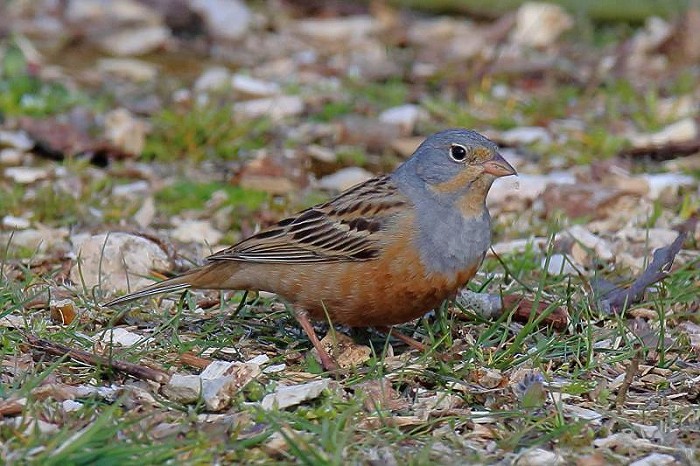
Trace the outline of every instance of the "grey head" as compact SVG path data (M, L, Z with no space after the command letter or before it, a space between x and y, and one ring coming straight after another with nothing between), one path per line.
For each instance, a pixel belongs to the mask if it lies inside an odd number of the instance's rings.
M416 188L420 187L429 188L431 192L457 196L470 188L470 184L479 178L491 182L497 177L517 174L512 166L499 154L497 144L475 131L466 129L450 129L432 134L417 148L412 157L397 169L392 176L399 185L410 185Z
M490 218L485 202L488 191L496 178L516 174L515 169L499 154L497 145L484 136L474 131L465 129L451 129L430 135L416 150L412 156L391 175L398 188L411 199L415 207L417 236L414 241L421 254L422 264L432 271L447 274L456 273L466 268L480 263L490 244L491 233Z

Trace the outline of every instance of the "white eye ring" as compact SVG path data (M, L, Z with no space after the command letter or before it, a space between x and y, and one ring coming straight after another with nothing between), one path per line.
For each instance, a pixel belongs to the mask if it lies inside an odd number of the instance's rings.
M458 144L452 144L449 153L451 158L455 161L460 163L465 161L468 155L468 151L466 147Z

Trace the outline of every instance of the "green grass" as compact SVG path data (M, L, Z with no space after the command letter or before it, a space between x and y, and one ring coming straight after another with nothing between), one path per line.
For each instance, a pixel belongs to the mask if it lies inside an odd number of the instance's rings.
M183 179L158 191L155 198L160 209L168 215L176 214L186 210L202 209L216 191L220 191L226 194L227 198L225 205L248 211L254 211L260 208L268 201L270 196L265 192L242 188L228 183L212 182L199 183Z

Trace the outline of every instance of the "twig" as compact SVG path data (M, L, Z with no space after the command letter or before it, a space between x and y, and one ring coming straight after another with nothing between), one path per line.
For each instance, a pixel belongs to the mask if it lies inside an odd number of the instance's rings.
M26 339L30 346L37 350L56 356L66 356L89 365L107 367L117 371L123 372L136 378L149 380L161 383L166 383L170 378L169 374L161 370L147 367L124 361L108 358L64 345L39 338L33 335L27 335Z
M638 372L639 366L641 359L641 350L637 350L633 358L631 359L626 371L624 379L618 390L615 403L617 410L621 409L625 402L628 391L634 379Z
M600 309L606 313L618 313L623 311L631 305L641 301L646 290L650 286L664 279L668 274L675 258L680 250L687 235L687 230L681 232L675 240L669 245L654 251L652 261L648 266L634 281L628 288L614 287L608 291L600 292L606 287L610 287L609 283L601 280L593 285L594 291L604 296L598 302Z
M212 359L201 357L189 352L180 355L179 358L180 362L186 365L200 369L204 369L209 366L212 361Z

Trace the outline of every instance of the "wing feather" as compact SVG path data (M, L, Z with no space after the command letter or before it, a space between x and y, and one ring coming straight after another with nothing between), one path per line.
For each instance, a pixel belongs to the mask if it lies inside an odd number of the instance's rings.
M399 191L389 176L384 176L369 180L347 191L330 201L307 209L292 217L284 219L233 246L208 257L210 261L232 260L265 263L312 263L338 261L372 260L378 256L384 246L384 232L397 220L410 200Z

